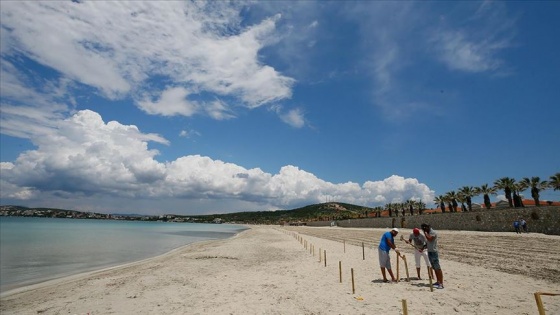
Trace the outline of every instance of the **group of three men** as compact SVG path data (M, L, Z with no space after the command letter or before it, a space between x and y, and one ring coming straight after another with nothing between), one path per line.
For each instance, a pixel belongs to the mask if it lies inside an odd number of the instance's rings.
M412 244L415 249L415 260L418 278L421 279L420 272L420 265L421 257L423 257L429 270L432 269L435 273L437 281L433 286L438 289L443 289L443 273L440 266L439 261L437 245L438 236L436 231L427 224L421 224L422 234L419 229L415 227L407 240L403 240L408 244ZM395 245L394 238L400 231L396 228L384 233L379 244L378 250L379 254L379 261L384 282L389 282L386 276L386 269L394 282L397 281L392 271L389 252L392 248L400 256L400 252Z

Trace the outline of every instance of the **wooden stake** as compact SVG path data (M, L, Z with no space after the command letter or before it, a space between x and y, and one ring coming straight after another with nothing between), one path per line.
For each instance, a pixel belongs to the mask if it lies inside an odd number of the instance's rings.
M539 311L539 315L546 315L545 312L544 307L540 294L540 292L538 292L534 293L534 294L537 305L538 311Z
M342 270L341 261L339 261L339 283L342 283Z
M327 264L327 254L325 249L324 251L324 265L326 268Z
M351 272L352 286L352 292L354 295L355 291L355 287L354 276L354 272L353 268L351 268Z
M432 268L430 267L428 267L429 283L430 287L430 291L433 292L433 288L432 273Z
M559 296L560 294L560 293L552 293L538 292L534 293L534 294L538 309L539 313L539 315L546 315L545 312L544 306L541 297L541 295L554 296Z
M402 258L404 262L407 279L407 282L410 282L409 272L407 264L406 256L404 255L402 255Z
M320 247L319 249L319 254L318 252L319 256L319 262L322 262L321 249Z
M398 253L397 252L396 264L397 270L396 274L397 282L401 281L400 280L399 271L399 265L400 265L399 261L399 257L400 257Z
M343 240L343 244L344 252L345 254L345 240Z
M363 260L365 260L365 253L364 244L362 241L362 246L363 256Z
M407 300L405 299L402 300L403 311L403 315L408 315L407 302Z

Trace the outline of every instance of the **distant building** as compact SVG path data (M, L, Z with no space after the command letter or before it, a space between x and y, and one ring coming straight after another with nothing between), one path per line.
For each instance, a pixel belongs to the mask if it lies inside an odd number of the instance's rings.
M495 208L509 208L510 206L509 207L509 202L506 200L501 200L495 203Z
M480 204L476 203L473 203L471 204L472 210L479 210L483 208L484 207Z

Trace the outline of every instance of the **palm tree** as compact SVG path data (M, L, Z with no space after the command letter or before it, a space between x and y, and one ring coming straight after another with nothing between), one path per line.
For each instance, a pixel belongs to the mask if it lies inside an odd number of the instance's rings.
M463 196L465 199L467 204L468 210L468 211L472 211L472 197L476 195L476 192L474 187L470 186L464 186L459 189L459 195Z
M385 205L385 207L388 211L389 217L392 217L392 210L393 204L391 203L389 203Z
M466 205L465 207L466 198L465 196L459 193L458 195L457 193L457 200L461 205L461 210L462 212L466 212L467 210Z
M446 193L444 196L444 202L447 203L447 206L449 210L449 212L454 212L454 208L453 206L451 197Z
M521 196L520 192L525 190L529 187L523 182L514 182L512 186L513 198L514 206L517 207L524 207Z
M416 204L416 205L418 208L418 214L421 215L423 211L426 208L426 204L425 203L421 201L417 201Z
M415 201L413 200L407 200L406 203L407 207L408 206L410 214L410 216L413 216L414 214L414 209Z
M508 201L510 207L513 207L512 196L511 197L512 191L512 187L515 181L514 179L507 177L503 177L503 178L496 180L494 183L496 189L503 189L506 197Z
M434 203L442 209L442 213L445 213L445 208L444 197L441 195L438 196L433 199Z
M489 195L495 195L497 191L495 187L489 187L488 184L483 184L483 185L477 188L476 189L476 193L479 194L483 194L483 195L484 202L486 210L491 208L491 204Z
M450 211L457 212L457 206L458 208L457 200L456 200L458 197L456 192L454 191L449 191L451 192L447 192L444 197L445 197L449 205Z
M556 191L556 190L560 190L560 173L556 173L555 175L551 176L550 175L549 187Z
M540 177L536 176L537 177L531 177L531 180L527 177L523 178L521 181L527 188L531 187L531 195L535 202L535 206L540 206L540 191L548 188L550 184L546 181L542 181L541 182Z

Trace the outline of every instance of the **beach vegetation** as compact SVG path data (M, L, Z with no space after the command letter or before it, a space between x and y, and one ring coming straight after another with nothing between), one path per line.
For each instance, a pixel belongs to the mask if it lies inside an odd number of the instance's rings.
M478 195L482 194L483 196L483 201L486 209L490 209L491 207L490 195L495 195L497 190L496 188L487 184L483 184L475 189L476 194Z
M442 213L445 213L445 201L444 196L440 195L434 198L434 201L436 205L436 208L438 205L441 209Z
M535 206L540 206L540 191L541 191L548 188L549 184L548 182L543 180L541 181L540 177L536 176L530 178L526 177L521 180L521 184L522 182L525 187L529 188L530 186L531 190L531 195L535 202Z
M458 195L463 199L464 199L467 204L467 207L468 211L472 211L472 197L477 196L475 187L469 186L462 186L458 191Z
M450 211L451 212L457 212L458 205L457 200L458 196L456 192L454 191L449 191L451 192L447 192L444 196L444 199L447 204Z
M550 175L550 180L548 186L550 188L551 188L556 191L556 190L560 190L560 173L556 173L555 175L551 176Z
M512 188L515 182L515 180L511 178L507 177L504 177L499 179L494 182L494 187L498 190L502 189L509 204L509 207L513 207L512 196Z

